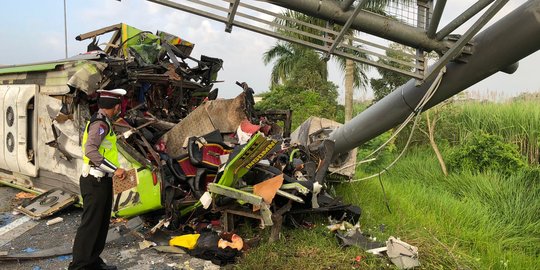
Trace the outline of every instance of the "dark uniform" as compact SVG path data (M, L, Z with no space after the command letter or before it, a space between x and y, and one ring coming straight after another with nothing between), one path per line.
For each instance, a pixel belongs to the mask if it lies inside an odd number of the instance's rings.
M83 212L80 225L77 231L73 248L73 261L69 264L69 269L116 269L115 267L106 265L100 257L100 255L104 248L108 231L111 214L112 202L112 176L118 166L118 152L116 148L116 137L109 120L101 108L91 119L86 126L82 144L84 161L83 172L80 178L80 189L83 201Z

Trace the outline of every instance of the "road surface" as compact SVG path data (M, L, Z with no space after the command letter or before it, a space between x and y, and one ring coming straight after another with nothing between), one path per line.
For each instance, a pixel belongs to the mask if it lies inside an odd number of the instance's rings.
M76 207L70 207L48 218L35 221L22 214L18 214L13 211L14 207L22 203L24 199L17 199L15 195L21 191L9 187L0 185L0 254L5 251L9 254L22 253L30 254L54 248L63 249L70 249L72 245L76 230L80 221L81 209ZM153 249L140 249L139 244L142 240L131 234L127 234L119 239L109 242L102 254L102 258L109 264L117 265L119 269L135 269L139 270L150 269L154 270L163 269L185 269L202 270L221 269L209 261L194 258L186 254L161 253ZM0 261L1 269L8 269L21 270L25 269L39 270L66 269L72 257L68 255L56 256L41 259L14 261ZM45 222L56 217L63 217L62 222L48 226Z

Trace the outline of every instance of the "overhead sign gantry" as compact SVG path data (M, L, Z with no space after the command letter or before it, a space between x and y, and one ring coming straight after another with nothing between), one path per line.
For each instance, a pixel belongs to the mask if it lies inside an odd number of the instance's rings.
M472 52L470 40L509 0L481 0L474 3L465 11L438 31L440 20L446 5L446 0L371 1L367 0L259 0L147 0L152 2L224 23L226 32L231 32L235 26L286 41L304 45L325 53L344 57L380 68L391 70L421 81L432 79L443 66L463 53L468 54ZM306 22L282 15L283 9L289 9L324 20L324 24ZM451 35L452 32L483 10L485 10L473 25L462 36ZM410 52L396 51L401 57L391 57L385 52L394 50L388 45L392 42L398 43L410 48ZM436 51L441 56L433 69L427 71L426 52ZM387 2L377 7L376 2ZM403 56L414 61L403 61Z
M236 26L286 41L301 44L326 53L341 56L377 67L394 71L413 78L333 132L329 138L336 142L335 153L345 153L401 123L411 114L417 114L432 107L497 72L501 71L511 74L517 70L519 61L540 49L540 0L529 0L480 33L478 33L509 0L478 0L446 25L438 27L446 5L447 0L388 0L384 9L383 16L367 9L376 1L363 0L267 0L255 1L241 0L147 0L149 1L202 16L225 23L225 30L229 32ZM406 54L416 61L410 63L389 56L385 53L393 49L388 46L392 41L413 49L416 53ZM283 15L280 8L290 9L326 21L324 25L303 22ZM476 21L461 35L452 34L455 30L480 13ZM432 51L439 53L439 58L430 68L426 67L426 52ZM428 100L423 100L436 81L438 90L431 95ZM352 35L349 29L357 30ZM385 63L399 63L394 65Z

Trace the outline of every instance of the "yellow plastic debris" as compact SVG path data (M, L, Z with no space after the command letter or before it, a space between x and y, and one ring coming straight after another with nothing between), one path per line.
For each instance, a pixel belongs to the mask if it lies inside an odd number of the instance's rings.
M183 247L189 249L194 249L197 243L197 241L200 236L200 234L185 234L187 235L183 235L172 238L169 242L170 247L171 246L176 246Z

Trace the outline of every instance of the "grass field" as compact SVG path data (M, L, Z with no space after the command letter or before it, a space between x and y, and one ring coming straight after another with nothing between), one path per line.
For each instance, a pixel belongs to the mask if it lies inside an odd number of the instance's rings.
M524 160L532 164L525 169L509 176L503 176L496 172L477 173L467 172L451 172L449 176L444 176L431 149L425 145L416 145L388 172L381 177L392 213L387 208L378 178L335 186L336 194L346 201L360 206L363 211L360 223L362 230L376 236L381 242L394 235L419 248L421 269L540 269L540 170L538 166L538 133L540 129L540 108L535 101L507 104L462 104L453 112L443 116L439 129L439 137L454 139L442 147L443 157L471 133L481 129L486 132L499 135L507 141L519 145ZM326 222L323 218L313 229L288 229L284 231L282 239L274 244L263 243L260 247L247 253L235 267L242 269L395 269L386 259L368 255L358 248L340 248L335 237L324 226ZM358 178L363 175L363 168L358 169ZM453 132L455 136L443 132ZM354 261L360 255L360 261Z
M392 213L387 212L378 180L355 183L350 186L343 185L338 189L344 196L346 200L362 205L365 211L361 222L366 228L375 227L381 223L386 224L388 233L397 236L410 243L418 246L422 255L423 268L430 269L534 269L540 264L540 218L540 187L538 170L505 178L493 173L474 175L468 173L454 174L444 178L428 148L411 152L383 178Z
M540 154L539 148L540 144L540 110L539 101L522 101L503 103L480 103L470 102L463 104L451 105L452 108L443 111L443 119L440 123L441 127L438 131L438 135L448 139L451 135L457 136L453 140L462 141L473 132L480 130L494 135L498 135L505 139L506 141L516 145L526 160L531 164L538 164L538 158Z

